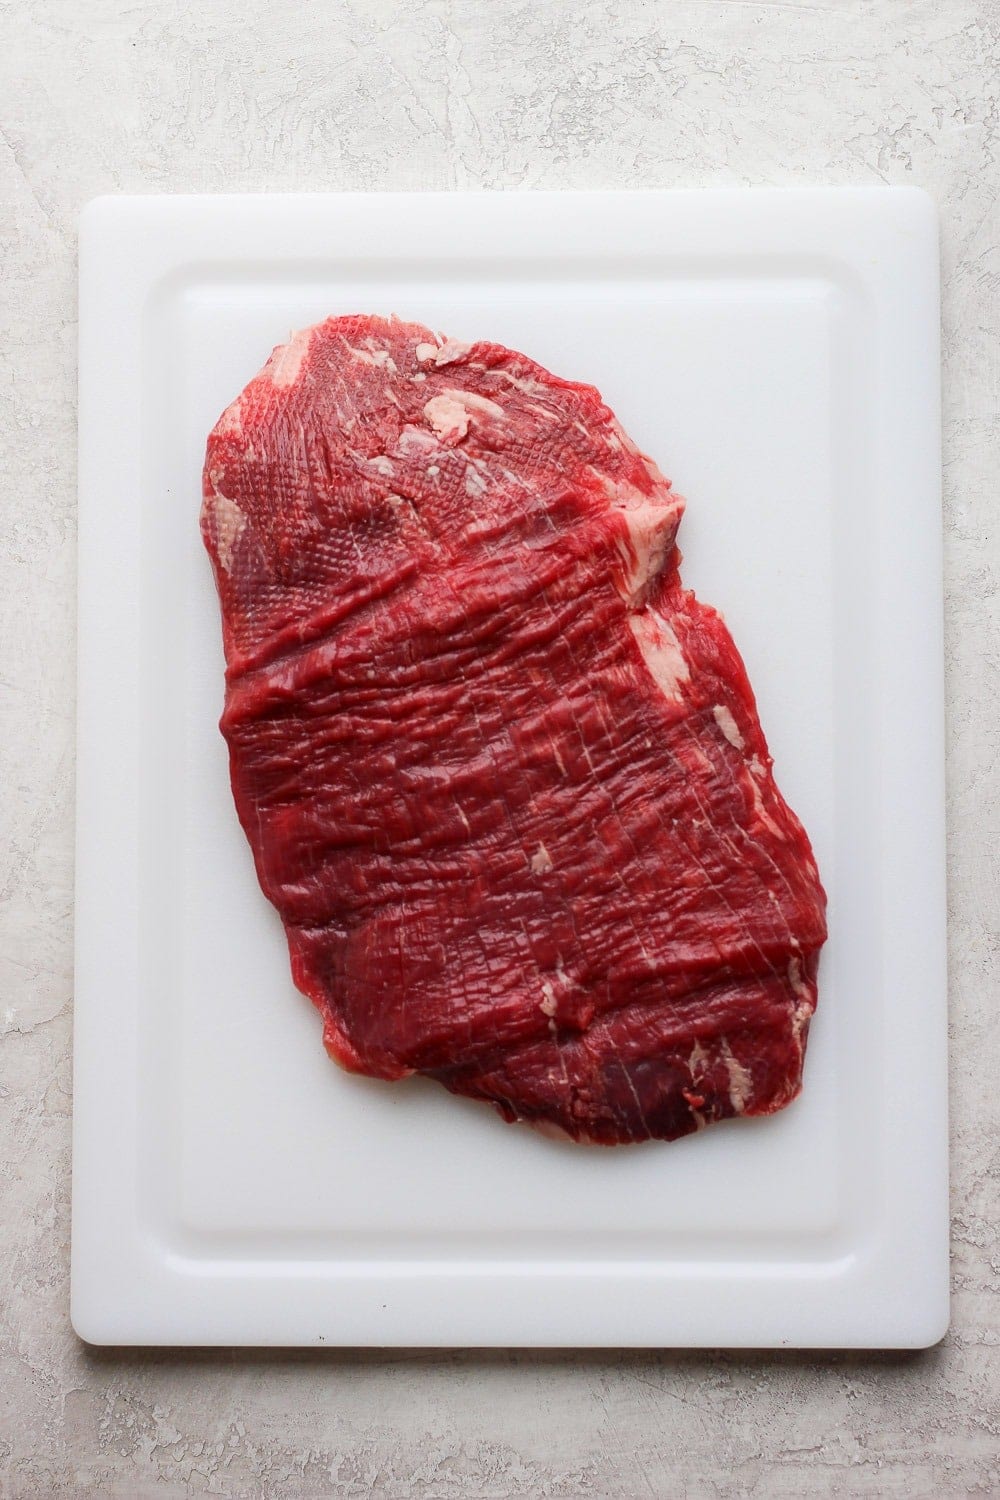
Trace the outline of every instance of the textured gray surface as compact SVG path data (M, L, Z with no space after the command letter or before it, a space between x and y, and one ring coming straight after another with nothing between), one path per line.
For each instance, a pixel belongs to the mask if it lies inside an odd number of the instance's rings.
M994 770L1000 640L998 495L1000 4L953 0L831 0L826 4L666 0L399 0L216 0L0 0L0 228L4 269L0 305L0 650L0 986L0 1496L234 1496L629 1496L998 1495L997 1144L998 803ZM311 1356L87 1352L68 1329L74 547L75 220L83 201L105 191L651 185L917 182L937 197L943 218L947 637L952 1038L953 1330L941 1347L918 1356L368 1354Z

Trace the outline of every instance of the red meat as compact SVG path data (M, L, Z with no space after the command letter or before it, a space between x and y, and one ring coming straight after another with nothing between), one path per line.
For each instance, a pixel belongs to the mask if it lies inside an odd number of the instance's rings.
M285 921L295 982L322 1011L327 1049L344 1067L389 1080L421 1071L517 1120L600 1144L673 1138L730 1115L773 1113L799 1093L826 904L807 836L778 791L744 667L722 619L681 586L675 537L684 502L627 436L594 388L560 379L525 356L488 341L467 346L391 318L333 318L283 345L219 420L207 443L202 526L221 598L227 673L222 729L230 748L233 793L264 891Z

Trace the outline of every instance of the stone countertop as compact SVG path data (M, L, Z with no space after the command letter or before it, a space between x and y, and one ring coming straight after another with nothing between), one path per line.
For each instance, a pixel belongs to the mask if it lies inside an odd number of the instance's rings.
M949 1496L1000 1494L997 1291L998 1031L996 1020L1000 803L994 772L1000 654L998 449L1000 372L1000 3L996 0L628 0L338 0L296 5L278 0L0 0L0 230L3 236L0 360L2 702L0 832L0 1133L0 1496L188 1497L477 1497ZM87 1350L68 1327L69 1164L73 811L76 219L85 200L104 192L652 186L913 183L930 190L942 212L953 1202L953 1329L942 1345L923 1354L134 1352Z

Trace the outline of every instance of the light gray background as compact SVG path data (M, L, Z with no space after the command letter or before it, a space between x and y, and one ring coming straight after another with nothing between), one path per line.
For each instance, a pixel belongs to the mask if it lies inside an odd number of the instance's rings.
M998 919L996 752L1000 538L998 531L1000 4L997 0L828 0L828 4L726 0L214 0L0 0L0 474L0 789L0 1496L161 1496L602 1497L1000 1495L997 1291L998 1048L996 1023ZM953 1330L941 1347L922 1355L118 1353L87 1351L68 1328L74 645L75 227L80 205L98 192L916 182L939 200L943 224L945 483L952 1022Z

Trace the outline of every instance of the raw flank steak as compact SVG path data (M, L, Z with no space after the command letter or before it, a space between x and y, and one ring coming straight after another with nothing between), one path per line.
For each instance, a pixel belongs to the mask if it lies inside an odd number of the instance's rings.
M397 319L348 315L303 331L278 350L222 416L208 439L201 524L220 592L227 673L222 730L230 749L233 794L264 891L285 922L294 980L323 1013L326 1048L346 1068L391 1081L417 1071L549 1132L603 1144L674 1138L730 1116L771 1114L799 1094L826 904L807 835L777 790L746 671L723 620L682 586L675 539L684 504L654 464L637 449L593 387L558 378L524 355L487 341L466 345Z

